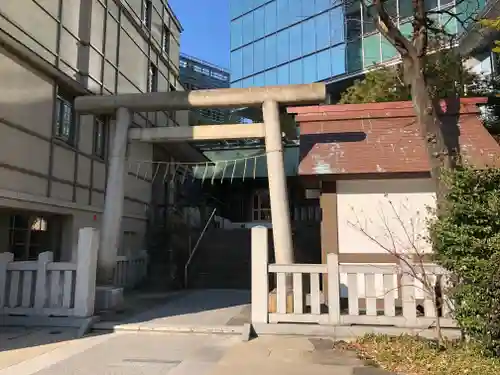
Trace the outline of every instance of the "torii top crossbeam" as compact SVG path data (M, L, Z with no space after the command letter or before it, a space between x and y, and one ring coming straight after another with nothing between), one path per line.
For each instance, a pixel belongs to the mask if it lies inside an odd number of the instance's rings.
M326 96L326 88L323 83L314 84L261 87L241 89L227 89L201 90L186 92L156 92L140 94L127 94L96 96L84 96L75 98L75 110L82 114L107 115L116 114L116 121L109 156L109 170L101 235L101 241L98 260L98 281L104 284L112 282L119 243L125 186L124 172L127 144L128 140L154 142L195 140L196 138L211 139L221 139L247 137L265 137L274 244L276 262L283 264L293 263L292 234L284 168L279 105L317 104L324 101ZM234 108L237 107L262 107L264 124L246 124L213 126L209 128L185 127L179 130L170 127L131 129L132 112L149 112L169 110L187 110L197 108Z
M316 104L325 100L326 94L325 84L320 83L311 84L242 88L184 91L160 92L95 96L84 96L75 98L75 110L80 113L97 114L112 114L119 108L126 108L133 111L142 112L150 112L168 110L185 110L195 108L224 108L247 107L261 107L265 101L273 101L283 105L293 105Z

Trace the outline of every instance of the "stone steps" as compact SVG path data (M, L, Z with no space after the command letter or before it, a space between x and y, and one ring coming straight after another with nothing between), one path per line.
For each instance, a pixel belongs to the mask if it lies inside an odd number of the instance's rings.
M250 289L251 281L251 238L249 229L235 229L231 230L215 229L207 232L201 242L196 254L189 272L189 288L228 289Z

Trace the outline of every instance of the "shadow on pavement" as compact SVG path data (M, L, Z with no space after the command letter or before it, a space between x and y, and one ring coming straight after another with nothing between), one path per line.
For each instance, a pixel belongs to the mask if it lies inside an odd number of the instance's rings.
M154 293L140 292L128 293L125 297L125 302L123 308L114 312L105 312L99 315L101 322L110 322L124 324L135 324L153 322L157 324L174 325L242 325L250 319L250 292L239 290L190 290L170 293Z
M0 370L43 354L61 347L78 338L78 328L54 327L12 327L0 326ZM104 333L94 333L91 335L106 334Z

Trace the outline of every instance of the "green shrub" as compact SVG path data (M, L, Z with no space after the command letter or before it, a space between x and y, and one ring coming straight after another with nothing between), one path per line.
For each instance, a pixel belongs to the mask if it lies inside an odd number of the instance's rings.
M477 340L488 350L500 355L500 169L475 170L468 167L461 167L454 171L446 173L444 177L448 187L444 206L430 224L430 233L436 254L437 262L452 273L451 287L449 292L454 302L454 316L464 333L470 337Z

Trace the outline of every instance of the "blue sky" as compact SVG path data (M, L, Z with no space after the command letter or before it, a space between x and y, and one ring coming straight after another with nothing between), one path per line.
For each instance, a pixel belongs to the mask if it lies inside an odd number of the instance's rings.
M229 8L229 0L169 0L169 3L180 21L184 29L181 40L181 52L188 54L226 68L229 68L230 54L230 31Z

